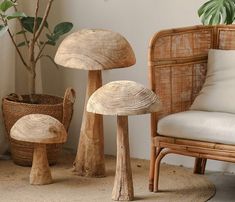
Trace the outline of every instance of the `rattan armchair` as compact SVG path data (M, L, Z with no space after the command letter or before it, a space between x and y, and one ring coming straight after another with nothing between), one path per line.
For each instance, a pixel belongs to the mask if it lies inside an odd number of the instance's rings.
M207 159L220 160L230 162L235 162L235 145L224 144L213 142L209 142L171 137L157 134L157 130L158 120L170 114L188 110L195 98L198 94L205 80L207 65L208 49L221 49L228 50L235 49L235 26L231 25L223 25L219 26L198 26L167 30L156 33L151 40L149 50L149 78L152 90L158 94L163 104L163 109L159 112L151 114L151 155L149 181L149 191L158 192L159 171L161 159L166 155L171 153L195 157L194 173L204 174Z

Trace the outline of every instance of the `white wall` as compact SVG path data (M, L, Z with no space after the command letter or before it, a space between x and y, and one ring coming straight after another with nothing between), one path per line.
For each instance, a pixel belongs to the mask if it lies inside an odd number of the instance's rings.
M148 86L147 73L147 50L150 37L156 32L163 29L200 24L197 14L197 8L206 0L111 0L57 0L54 4L54 11L50 19L52 22L67 21L72 21L75 26L74 30L85 28L98 28L109 29L120 33L126 37L131 43L136 54L137 63L134 67L118 70L110 70L103 73L104 83L115 80L133 80ZM57 71L50 62L43 60L42 66L43 86L44 92L49 93L62 95L66 87L71 86L77 90L78 98L75 107L75 112L70 131L69 139L66 146L76 150L82 116L82 110L84 102L86 81L86 72L81 70L76 71L69 69L61 68ZM129 117L130 140L131 156L139 158L149 159L150 150L149 115ZM116 150L116 123L114 117L105 117L105 154L115 154ZM180 158L177 156L171 155L164 159L170 163L181 164L188 166L193 166L192 160L188 158ZM214 170L235 170L230 164L222 163L211 163L210 161L208 168ZM48 51L53 55L55 50L49 49Z

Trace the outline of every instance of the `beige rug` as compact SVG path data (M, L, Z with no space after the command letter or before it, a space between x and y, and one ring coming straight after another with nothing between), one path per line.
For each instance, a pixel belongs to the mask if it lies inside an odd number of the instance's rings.
M74 156L68 153L62 158L57 166L52 167L52 175L54 180L54 184L41 186L33 186L29 185L29 179L30 168L21 167L13 164L12 161L6 160L0 160L0 201L3 202L102 202L111 201L111 195L115 171L115 159L112 157L107 157L106 163L107 177L98 179L92 178L85 178L74 175L71 171L71 167ZM135 194L135 200L140 201L175 202L201 202L206 201L215 194L215 188L206 177L192 174L192 170L181 167L171 166L164 164L160 167L162 168L160 175L160 186L161 192L157 193L152 193L148 191L148 176L149 162L145 160L132 160L133 177Z

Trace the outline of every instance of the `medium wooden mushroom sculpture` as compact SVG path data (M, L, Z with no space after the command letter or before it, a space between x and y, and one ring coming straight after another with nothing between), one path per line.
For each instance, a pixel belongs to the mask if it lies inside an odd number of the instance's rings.
M31 114L25 116L21 118L15 123L11 129L10 134L13 139L20 141L28 142L34 144L33 162L30 177L30 184L35 185L41 185L48 184L52 183L52 179L48 161L47 157L46 146L49 144L62 143L66 142L67 138L67 134L65 129L62 123L61 123L56 119L50 116L41 114Z
M90 96L97 89L102 86L102 79L101 70L105 70L128 67L135 64L136 61L134 53L129 43L124 37L117 33L106 30L97 30L84 29L68 36L61 44L55 56L55 62L60 65L71 68L88 70L88 81L85 102L85 106ZM74 170L77 174L82 176L99 177L105 176L104 151L103 123L103 119L101 115L86 112L86 107L84 108L83 117L80 134L80 138L76 158L74 164Z
M131 81L114 81L116 82L111 82L98 89L90 98L87 105L87 110L94 113L106 115L117 115L117 158L116 173L112 197L113 200L132 200L134 196L132 176L131 170L130 157L129 147L128 130L128 115L133 115L144 114L160 110L161 108L161 103L159 99L155 93L141 85L135 82Z

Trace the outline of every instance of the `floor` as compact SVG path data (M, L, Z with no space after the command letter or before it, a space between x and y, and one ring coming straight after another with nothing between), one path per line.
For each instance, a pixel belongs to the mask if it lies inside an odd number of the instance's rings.
M234 202L235 200L235 174L228 173L214 172L207 172L206 174L211 181L213 182L216 187L216 194L213 198L208 201L212 202ZM1 156L1 158L5 158L3 157Z
M235 200L235 175L233 174L227 173L213 172L209 172L206 174L216 187L216 195L210 200L208 201L213 202L234 202Z

